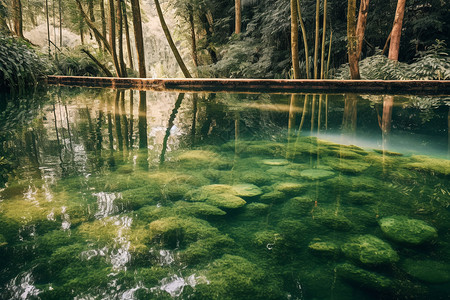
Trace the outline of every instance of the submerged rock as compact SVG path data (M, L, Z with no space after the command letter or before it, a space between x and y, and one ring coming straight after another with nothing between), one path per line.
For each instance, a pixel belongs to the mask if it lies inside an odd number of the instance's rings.
M289 161L285 159L266 159L262 161L263 164L271 166L281 166L288 165L289 163Z
M353 226L352 222L346 217L344 215L336 213L336 211L327 209L320 209L316 212L314 212L314 220L320 224L333 230L346 231L350 230Z
M246 204L246 201L240 197L227 193L223 193L221 194L217 194L211 195L207 198L206 202L209 204L219 207L219 208L232 209L240 208Z
M179 162L183 166L189 168L193 168L195 169L209 167L207 168L224 169L230 166L219 154L212 151L204 150L192 150L181 153L174 159Z
M1 233L0 235L0 247L1 247L8 244L5 238Z
M375 201L375 197L373 193L369 192L361 191L350 191L348 194L348 199L352 202L358 204L363 204L372 203Z
M282 182L275 185L274 190L280 192L284 193L286 195L293 195L301 193L305 190L306 185L304 184L293 182Z
M260 197L260 201L266 203L270 203L279 202L285 199L286 197L286 196L283 192L279 191L272 191L264 194Z
M177 201L174 206L177 210L181 212L189 215L200 216L221 216L226 214L226 212L222 210L215 206L213 206L203 202L193 202Z
M368 265L387 264L393 263L398 261L399 257L396 251L387 243L376 237L372 235L362 235L357 237L350 240L350 242L346 243L342 246L342 252L348 257L355 260Z
M359 160L341 159L337 158L329 157L328 158L324 158L325 163L327 164L334 169L341 172L346 173L355 174L360 173L364 171L370 167L370 164L366 162Z
M394 281L389 278L376 273L365 270L348 263L337 265L336 269L337 275L343 278L348 281L356 283L358 286L371 289L377 291L386 291L391 289L395 286Z
M313 240L308 246L309 250L316 254L320 255L331 256L336 256L340 253L340 248L336 243L328 241L323 241L319 240Z
M410 158L414 161L413 162L406 164L406 168L426 171L434 174L448 176L450 175L450 160L444 159L433 158L425 156L421 156L417 155Z
M424 260L406 259L402 265L404 270L410 275L422 281L430 283L441 283L450 282L450 264L440 261Z
M302 171L301 170L300 176L309 180L319 180L329 178L333 176L334 176L334 172L328 170L320 169L310 169Z
M270 207L268 204L254 202L245 206L245 210L244 214L247 216L252 217L266 215Z
M379 222L381 229L386 236L394 241L406 243L416 245L421 244L437 237L437 230L423 221L415 219L411 219L405 216L392 216L390 217L382 218Z
M235 195L240 197L249 198L255 197L260 195L264 193L263 192L260 188L255 185L251 184L243 183L241 184L237 184L232 186L232 190L234 194Z

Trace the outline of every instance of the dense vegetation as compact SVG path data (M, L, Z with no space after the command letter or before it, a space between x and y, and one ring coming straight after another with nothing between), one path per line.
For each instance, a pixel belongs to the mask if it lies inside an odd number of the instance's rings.
M34 82L36 77L28 70L43 70L42 61L34 53L27 41L27 33L41 26L46 27L45 46L39 50L48 53L51 63L47 62L47 72L56 74L100 76L148 76L149 69L157 68L161 61L175 58L182 71L163 75L175 77L182 73L185 77L279 78L349 78L347 64L349 57L360 62L361 78L398 79L449 79L450 52L447 47L450 15L449 1L431 0L421 1L415 0L362 0L361 6L354 0L346 2L334 0L269 0L265 1L243 0L238 10L235 1L203 0L169 0L144 3L134 0L100 0L42 1L2 0L0 4L0 30L3 34L0 40L0 85L16 88ZM158 17L172 53L155 52L155 34L145 29L146 24L156 21ZM401 37L397 37L399 45L392 51L395 29L393 24L400 24ZM400 6L404 12L403 20L399 22L395 17ZM356 57L348 46L358 42ZM73 42L73 36L77 36L78 42Z

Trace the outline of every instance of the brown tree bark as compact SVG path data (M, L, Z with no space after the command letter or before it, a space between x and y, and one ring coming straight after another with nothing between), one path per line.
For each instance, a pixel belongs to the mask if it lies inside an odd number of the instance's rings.
M163 30L170 47L175 57L175 58L183 73L186 78L192 78L192 77L184 63L174 43L169 30L165 21L164 18L161 7L158 0L154 0L156 7L159 19Z
M348 0L347 23L348 52L348 56L351 78L352 79L360 79L359 67L358 62L357 49L358 39L356 35L356 0Z
M132 54L131 45L131 41L130 37L128 20L127 13L126 5L125 1L121 0L122 4L123 18L124 22L125 32L127 47L127 51L129 64L131 69L134 69Z
M291 9L291 53L292 61L293 75L294 79L299 79L300 75L299 63L298 44L298 34L299 30L298 25L298 13L297 0L292 0L290 1Z
M389 53L388 58L392 60L398 61L400 42L401 32L402 28L402 24L405 10L406 0L398 0L395 17L391 34L391 38L390 42Z
M22 5L21 0L14 0L12 1L13 19L13 27L15 35L16 35L20 38L24 39L23 30L22 8Z
M241 33L241 0L235 0L235 33L237 34Z
M321 60L320 69L321 67L320 75L320 79L324 79L324 68L325 62L324 64L325 56L325 49L326 31L327 11L327 0L324 0L323 17L323 26L322 31L323 29L322 35L321 54ZM361 0L363 1L365 0Z
M314 57L314 79L317 79L318 77L318 62L319 42L319 27L320 7L320 0L316 0L316 7L315 26L315 38Z
M100 0L100 6L101 18L102 30L102 34L105 38L107 36L107 32L106 17L105 11L104 0ZM103 44L103 49L106 50L106 45Z
M116 24L115 15L115 11L114 0L109 0L109 22L109 42L114 65L117 72L118 77L123 77L122 72L122 70L117 56L116 43L116 37L115 22Z
M357 53L358 60L359 60L361 56L362 48L364 37L367 20L368 11L369 7L369 1L371 0L361 0L360 5L357 24L356 29L356 34L358 38Z
M88 0L88 13L89 17L93 24L94 22L95 24L94 4L94 0ZM94 34L94 37L99 46L100 49L102 46L101 40L99 39L97 35ZM92 34L91 37L92 39Z
M193 9L191 5L188 5L188 16L190 29L191 35L191 53L193 61L195 67L198 67L198 57L197 53L196 36L195 30L194 21Z
M139 73L139 77L144 78L146 77L145 59L144 46L142 29L142 25L140 7L139 0L131 0L132 13L133 17L133 25L134 29L135 41L137 51L138 63Z
M299 23L301 27L303 40L305 52L305 64L307 79L311 78L310 77L309 55L308 42L307 43L306 29L302 18L300 5L299 0L296 0L297 4L297 8Z
M117 5L116 9L117 17L117 21L116 26L117 24L118 42L118 49L119 53L118 55L121 72L122 77L127 77L127 74L126 65L124 61L123 44L123 24L122 5L122 1L124 0L117 0Z

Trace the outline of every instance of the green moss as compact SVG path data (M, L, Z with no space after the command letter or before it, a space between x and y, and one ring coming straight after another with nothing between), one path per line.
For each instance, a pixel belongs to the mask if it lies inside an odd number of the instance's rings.
M307 169L309 170L305 170L301 171L300 176L306 179L311 180L322 180L334 176L334 172L328 171L330 170L318 169Z
M246 183L242 183L240 184L236 184L232 186L232 190L234 195L245 198L251 198L256 197L262 194L263 192L260 188L255 185Z
M304 244L306 236L307 228L303 223L297 220L290 220L286 219L281 221L277 224L278 231L283 239L283 242L286 246L294 248L299 248Z
M334 230L345 231L349 231L354 226L352 222L346 217L340 213L335 210L329 209L318 209L314 210L313 217L315 222L329 228Z
M370 164L361 160L357 160L341 159L337 158L327 157L328 158L324 158L324 163L336 170L344 173L355 174L363 172L369 168Z
M262 164L272 166L281 166L288 165L289 163L289 161L285 159L264 159L263 161L262 159Z
M313 253L317 255L324 256L332 256L334 257L340 254L340 248L336 243L329 241L322 241L319 239L315 239L308 245L308 249Z
M440 261L424 260L406 259L402 264L403 269L410 275L422 281L430 283L445 283L450 281L450 264Z
M199 240L190 244L186 249L179 252L180 260L189 264L196 264L204 262L218 257L231 250L230 249L235 246L234 240L227 236L218 234L218 235L211 237Z
M157 184L153 184L151 185L147 185L139 188L133 189L129 189L121 192L121 196L115 200L115 204L126 209L135 210L145 205L154 205L159 202L162 198L160 188Z
M314 200L309 197L305 196L303 197L295 197L290 199L284 204L282 212L283 212L283 215L302 216L303 216L311 212L314 206Z
M204 270L198 273L205 277L209 283L204 283L196 285L194 299L222 299L226 300L230 299L280 299L284 296L281 290L280 283L274 280L270 275L265 273L264 270L257 265L241 257L233 255L226 254L222 257L214 261Z
M246 182L257 185L258 186L262 186L267 185L271 183L271 178L267 174L253 171L246 171L244 172L240 172L239 176L242 182Z
M8 243L4 236L1 234L0 235L0 247L7 245Z
M262 216L267 214L270 207L269 205L262 203L253 202L245 206L245 210L244 213L246 216L253 217Z
M256 246L266 248L270 250L274 247L277 242L277 240L280 240L280 234L272 230L262 230L264 231L259 231L254 234L252 241Z
M399 259L399 257L395 250L387 243L376 237L371 235L363 235L353 238L342 246L342 252L348 257L364 264L372 265L383 264L389 264L397 262Z
M405 165L406 168L425 171L437 175L446 176L450 175L450 160L444 159L433 158L426 156L421 156L417 155L411 157L412 162Z
M417 245L431 240L438 237L437 230L429 225L423 221L414 219L410 219L405 216L391 216L379 220L379 224L384 234L389 238L395 241L405 243Z
M357 267L351 264L345 263L346 264L341 264L336 267L336 271L339 276L345 279L358 285L358 286L374 290L375 291L388 291L394 288L394 282L389 278L376 273L365 270Z
M285 199L286 199L286 195L283 192L275 190L275 191L268 192L260 196L260 201L266 203L274 203L282 201Z
M174 204L174 208L182 214L186 215L201 216L207 217L210 216L221 216L226 214L226 212L222 210L215 206L210 205L202 202L195 202L191 203L183 201L178 201Z
M386 150L377 149L373 149L373 151L379 154L382 154L383 155L396 157L403 156L403 154L402 153L394 152Z
M224 193L222 194L216 194L209 196L206 202L209 204L216 206L220 208L229 209L234 209L239 208L245 205L246 201L243 199L239 197L232 194Z
M230 163L228 162L218 154L216 152L205 150L191 150L183 152L174 158L177 163L177 166L188 169L200 169L205 168L222 169L226 169L230 167Z
M369 192L361 191L351 191L346 195L348 196L347 199L356 204L363 204L372 203L375 201L375 197L373 193Z
M281 182L274 185L274 191L282 192L286 195L291 195L289 196L297 195L305 191L306 184L299 183L295 182Z

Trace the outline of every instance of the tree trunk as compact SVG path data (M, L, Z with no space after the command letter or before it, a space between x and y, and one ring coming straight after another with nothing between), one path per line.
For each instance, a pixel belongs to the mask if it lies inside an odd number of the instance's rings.
M104 65L95 58L89 51L85 49L81 49L81 51L85 53L91 60L101 68L107 77L114 77L112 73L107 69L105 65Z
M5 3L2 2L4 1L0 1L0 32L9 35L11 34L11 31L6 21L7 13Z
M191 53L194 65L197 69L198 65L198 59L196 41L196 36L195 31L194 20L193 9L191 5L188 5L188 15L190 28L191 36Z
M49 59L51 56L51 49L50 32L50 28L49 15L48 0L46 0L45 4L46 12L46 19L48 44L48 53ZM83 37L81 19L80 22L80 31L81 41L83 45Z
M326 30L327 10L327 0L324 0L323 17L323 31L322 36L321 55L321 63L320 68L321 66L320 78L323 79L324 79L324 70L325 50L325 46L326 34ZM361 0L363 1L365 0Z
M131 43L129 29L127 13L126 5L125 1L121 1L122 4L123 18L125 30L127 47L127 51L129 64L131 69L134 69L133 60L132 56Z
M95 23L94 5L94 0L88 0L88 12L90 20L94 23ZM94 36L100 48L102 47L101 41L98 37L98 36L94 34ZM92 39L92 34L91 37Z
M13 0L12 2L13 16L13 26L14 32L18 37L23 39L24 38L23 31L22 9L22 5L21 0Z
M121 71L122 77L127 77L127 74L126 65L124 61L123 44L123 24L122 5L122 1L124 0L117 0L117 5L116 9L117 13L117 20L118 40L119 59L119 63Z
M166 23L158 0L154 0L162 28L170 47L183 73L186 78L192 78L179 53L174 43Z
M392 60L398 61L400 43L400 39L401 35L402 25L405 9L406 0L398 0L395 17L391 35L391 39L390 43L389 52L388 58Z
M133 23L135 39L138 61L139 75L142 79L146 77L145 60L144 46L142 29L142 25L140 7L139 0L131 0L132 13L133 17Z
M237 34L241 33L241 0L235 0L235 33Z
M297 0L292 0L290 1L291 9L291 51L292 61L293 75L294 79L299 79L300 75L299 65L298 42L298 31L299 33L298 23Z
M114 65L117 72L118 77L123 77L120 65L117 56L116 43L116 39L115 22L116 24L115 15L115 11L114 0L109 0L109 14L110 12L109 21L109 42L111 49L111 53L113 60Z
M303 40L305 52L305 63L307 79L311 78L310 77L309 55L309 53L307 39L305 26L302 18L300 5L299 0L297 0L297 9L299 22L301 27Z
M60 48L62 48L62 35L63 37L62 30L62 2L63 1L59 0L58 6L59 10L59 33L60 35L59 40Z
M318 61L319 41L319 27L320 7L320 0L316 0L316 4L315 29L315 39L314 58L314 79L317 79L318 77Z
M357 51L357 46L358 40L356 34L356 0L348 0L347 24L348 52L348 56L351 78L352 79L360 79Z
M104 0L100 0L100 6L101 18L102 30L102 34L105 38L107 35L107 31L106 18L105 11ZM106 50L106 46L107 45L103 44L103 49Z
M360 5L357 24L356 29L356 35L358 39L357 52L358 61L361 57L362 47L363 43L366 25L369 6L369 1L371 0L361 0Z

